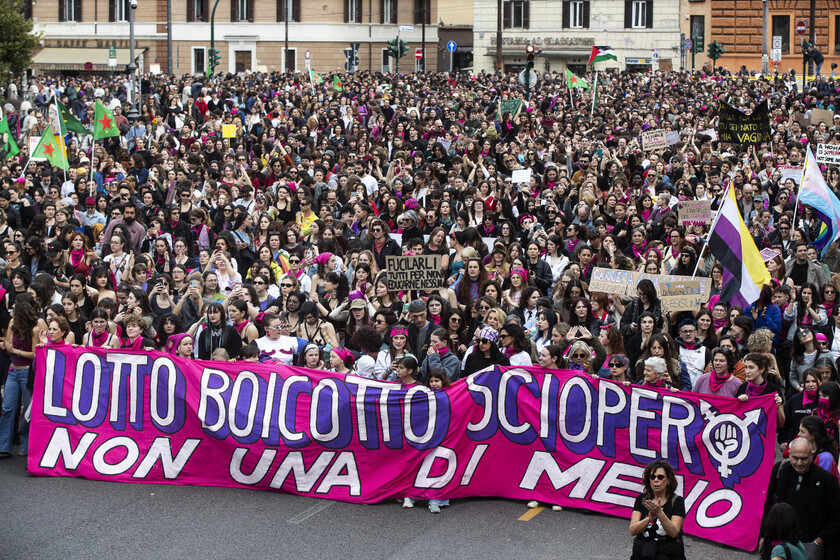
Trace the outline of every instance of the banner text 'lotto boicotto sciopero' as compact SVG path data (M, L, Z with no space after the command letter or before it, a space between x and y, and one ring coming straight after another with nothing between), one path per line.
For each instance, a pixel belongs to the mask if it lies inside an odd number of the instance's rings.
M442 391L277 365L186 361L163 354L65 347L38 351L36 384L33 398L28 469L35 475L67 475L102 480L249 487L359 503L378 502L392 497L439 498L494 496L546 502L629 518L645 464L658 457L666 458L677 470L680 494L687 500L686 532L748 550L756 546L762 506L773 461L776 418L772 396L748 402L616 384L566 371L547 372L538 368L500 368L471 376Z

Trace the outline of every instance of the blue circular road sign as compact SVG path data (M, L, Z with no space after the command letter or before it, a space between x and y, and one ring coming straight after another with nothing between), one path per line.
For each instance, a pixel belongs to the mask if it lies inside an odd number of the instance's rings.
M456 50L457 46L457 44L453 41L449 41L447 44L447 49L449 52L453 52Z

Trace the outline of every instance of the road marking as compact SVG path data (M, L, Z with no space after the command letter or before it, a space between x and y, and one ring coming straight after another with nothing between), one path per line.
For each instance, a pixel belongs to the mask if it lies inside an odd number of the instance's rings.
M545 507L536 507L538 508L533 508L528 511L518 518L519 521L529 521L535 517L545 509Z
M334 501L326 500L322 500L321 502L305 510L299 514L286 521L292 524L299 524L334 504Z

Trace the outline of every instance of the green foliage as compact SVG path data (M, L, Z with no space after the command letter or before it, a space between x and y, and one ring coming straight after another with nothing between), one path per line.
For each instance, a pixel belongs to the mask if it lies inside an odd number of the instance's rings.
M0 0L0 84L6 84L13 79L23 75L30 66L37 46L42 34L33 34L33 21L24 17L24 0Z

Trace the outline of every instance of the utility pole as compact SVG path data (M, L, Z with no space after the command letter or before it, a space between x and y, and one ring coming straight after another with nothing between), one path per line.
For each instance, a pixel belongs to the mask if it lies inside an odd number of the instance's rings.
M769 31L769 0L763 0L762 46L762 58L761 73L766 76L769 72L769 49L768 45L769 39L768 35Z
M502 15L503 5L502 0L497 0L497 22L496 45L496 68L499 73L503 73L502 41L502 32L503 20Z
M809 35L812 48L816 48L816 35L815 22L816 0L810 0L810 14L809 21L810 31ZM809 57L809 71L813 71L814 67L814 63L813 59ZM806 80L805 75L802 80ZM804 94L804 88L803 91Z
M426 25L428 2L431 0L422 0L422 11L421 34L421 50L422 54L420 67L420 71L425 73L426 69L426 42L425 38L426 30Z
M288 59L289 47L288 43L289 39L289 12L290 4L289 0L283 0L284 12L285 41L284 43L283 66L285 72L288 72Z
M171 0L167 0L166 4L167 26L167 70L170 75L174 74L173 66L172 45L172 27L171 4Z

